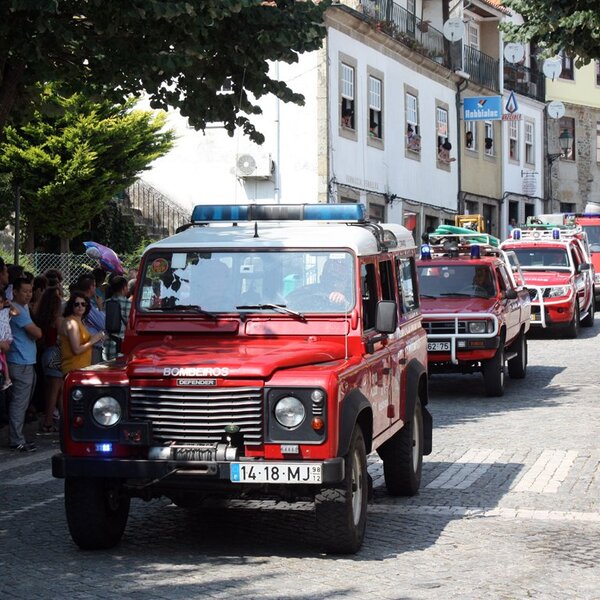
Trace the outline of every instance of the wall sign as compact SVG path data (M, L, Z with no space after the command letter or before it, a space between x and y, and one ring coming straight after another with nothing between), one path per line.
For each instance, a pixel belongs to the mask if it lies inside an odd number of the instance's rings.
M465 121L490 120L502 120L502 96L487 96L485 97L464 97L463 102L463 117Z

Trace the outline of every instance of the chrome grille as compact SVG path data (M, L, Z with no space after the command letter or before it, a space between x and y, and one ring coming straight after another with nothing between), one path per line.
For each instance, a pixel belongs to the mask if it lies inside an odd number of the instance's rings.
M212 443L220 441L226 426L231 424L239 426L246 445L257 445L263 442L263 388L245 387L196 388L164 387L131 387L130 418L151 421L154 439L160 442Z
M428 334L443 335L449 335L457 333L462 334L467 333L467 328L466 321L458 321L458 328L456 331L455 321L423 321L423 326Z

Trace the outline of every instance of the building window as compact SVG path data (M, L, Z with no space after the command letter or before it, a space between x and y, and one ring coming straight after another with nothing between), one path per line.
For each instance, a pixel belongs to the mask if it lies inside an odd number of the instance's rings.
M438 147L448 141L448 112L445 108L436 107L437 134L437 145Z
M530 122L525 122L525 162L529 164L534 165L535 164L534 143L534 123Z
M465 148L471 151L476 152L478 148L477 145L477 121L465 121Z
M341 64L341 119L342 127L354 130L355 128L355 68L343 62Z
M518 161L519 159L519 121L509 121L509 157L511 160Z
M574 213L576 210L576 205L573 203L568 203L560 202L560 206L559 211L562 213Z
M562 117L559 122L559 133L562 134L566 129L571 135L571 147L565 152L563 152L563 156L566 160L570 160L574 161L576 157L575 150L576 143L575 130L575 119L570 117Z
M596 159L597 163L600 163L600 121L597 122L596 143Z
M595 82L597 86L600 86L600 60L596 60L595 63Z
M421 142L419 121L418 98L410 93L405 93L405 107L406 129L406 145L408 149L416 152L420 152L421 146Z
M467 28L467 46L479 50L480 46L480 33L479 24L473 23L468 23Z
M559 53L562 63L562 70L560 76L563 79L574 80L574 62L573 57L569 56L564 50Z
M368 88L369 102L369 136L379 139L383 138L382 137L382 81L375 77L369 75L368 80L369 90Z
M491 156L495 156L494 139L494 123L487 121L484 125L485 129L484 146L484 150L486 155Z

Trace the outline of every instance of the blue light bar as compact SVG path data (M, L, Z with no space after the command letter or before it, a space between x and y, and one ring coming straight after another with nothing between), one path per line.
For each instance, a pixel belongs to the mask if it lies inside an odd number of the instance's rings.
M361 204L291 204L287 205L253 204L249 205L197 205L193 210L191 219L193 223L229 222L248 221L311 221L364 222L366 218L365 206Z
M432 259L431 247L427 244L422 244L421 247L421 259L424 260L428 260Z
M514 228L511 233L514 240L520 240L521 238L521 233L522 233L520 228Z
M475 244L472 244L470 250L470 257L476 259L482 258L481 257L481 249L479 245Z
M97 443L96 445L95 443L95 448L96 452L103 453L111 453L112 451L112 443Z
M552 231L552 238L556 240L560 239L561 235L561 233L560 229L556 228L555 227Z

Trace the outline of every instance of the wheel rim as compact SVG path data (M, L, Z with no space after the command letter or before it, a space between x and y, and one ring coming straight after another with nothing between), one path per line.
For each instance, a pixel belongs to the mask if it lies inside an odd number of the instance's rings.
M363 497L362 493L363 485L361 470L361 459L358 451L354 451L352 459L352 508L354 525L358 525L360 518L362 509Z

